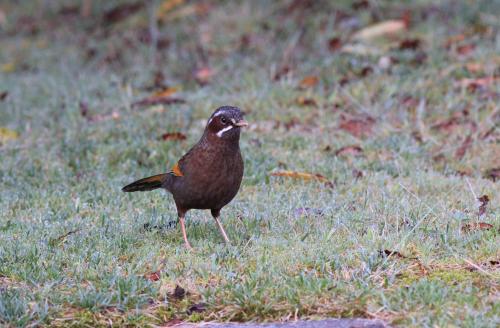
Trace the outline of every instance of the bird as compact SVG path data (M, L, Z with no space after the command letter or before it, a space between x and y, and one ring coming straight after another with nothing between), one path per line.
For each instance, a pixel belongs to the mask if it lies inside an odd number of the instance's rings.
M210 210L226 243L230 243L229 239L220 220L220 211L225 206L235 197L239 190L244 172L244 164L239 145L241 128L249 125L243 118L244 114L239 108L231 106L223 106L216 109L207 121L203 134L199 140L172 168L169 172L155 175L138 180L121 188L125 192L148 191L163 188L172 194L176 206L178 218L181 228L186 248L192 249L187 237L185 223L185 217L187 212L192 209Z

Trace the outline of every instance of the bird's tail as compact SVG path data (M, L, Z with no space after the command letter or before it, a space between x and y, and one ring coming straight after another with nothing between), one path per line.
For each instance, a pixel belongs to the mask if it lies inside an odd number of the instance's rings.
M144 191L148 191L156 189L162 187L164 181L166 180L169 173L163 173L165 174L160 174L138 180L122 188L122 191L127 192Z

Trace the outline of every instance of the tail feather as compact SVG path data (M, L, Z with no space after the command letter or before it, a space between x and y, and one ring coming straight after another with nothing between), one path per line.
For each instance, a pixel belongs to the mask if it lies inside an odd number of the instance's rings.
M138 180L122 188L123 193L124 192L147 191L148 191L160 188L168 175L168 173L163 173L165 174L160 174Z

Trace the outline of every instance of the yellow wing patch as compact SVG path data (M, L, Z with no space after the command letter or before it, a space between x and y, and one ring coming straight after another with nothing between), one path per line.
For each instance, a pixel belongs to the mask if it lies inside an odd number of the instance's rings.
M181 170L178 163L177 163L173 166L172 171L172 172L174 176L178 176L180 177L184 176L184 175Z

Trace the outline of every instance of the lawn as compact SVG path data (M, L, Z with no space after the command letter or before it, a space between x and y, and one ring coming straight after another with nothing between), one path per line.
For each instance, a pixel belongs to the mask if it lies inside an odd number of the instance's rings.
M379 318L395 326L461 327L498 327L500 323L500 19L499 0L457 1L173 1L129 2L111 1L62 1L2 1L0 12L0 326L139 326L164 325L184 321L277 321L339 317ZM238 196L221 213L231 244L226 246L209 211L190 211L187 217L187 233L195 251L185 250L172 197L163 191L126 194L120 188L138 178L167 171L199 138L209 115L220 105L234 105L243 109L250 124L240 142L246 170Z

